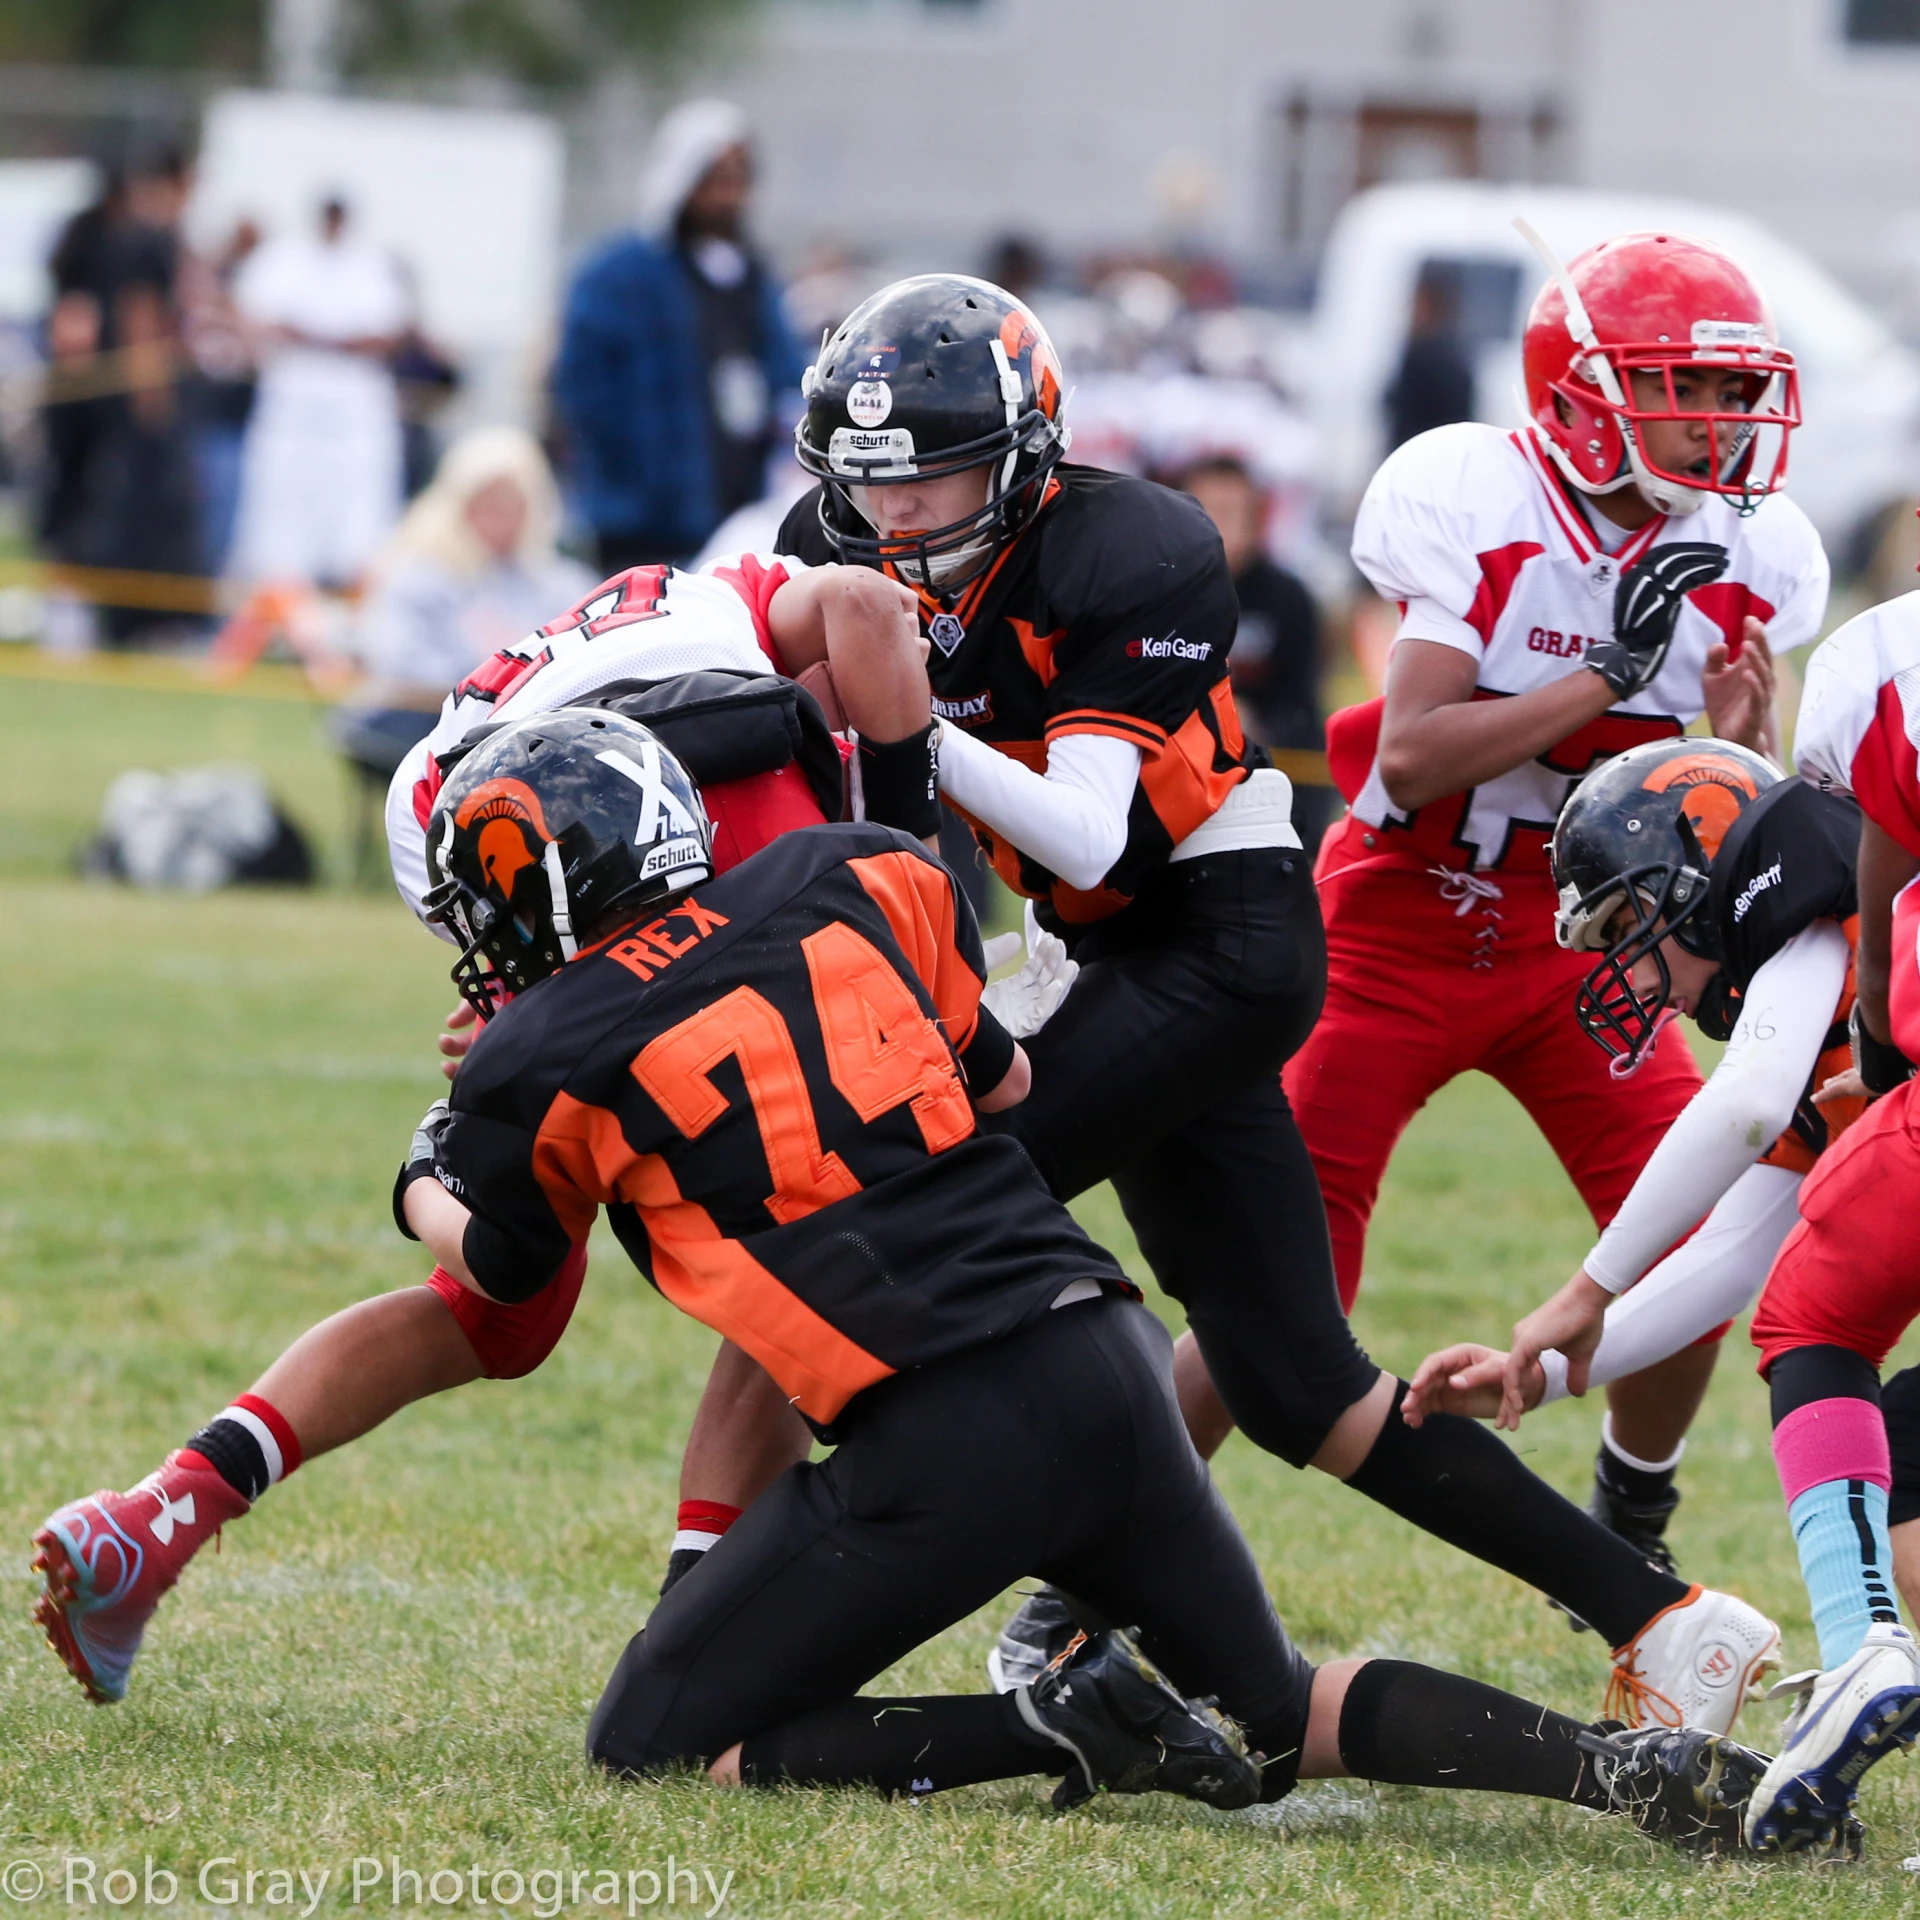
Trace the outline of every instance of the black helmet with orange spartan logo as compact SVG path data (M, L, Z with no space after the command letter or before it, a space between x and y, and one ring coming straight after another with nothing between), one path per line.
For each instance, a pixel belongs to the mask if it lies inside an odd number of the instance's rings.
M612 712L574 707L539 714L492 729L451 768L427 825L428 863L441 878L424 898L428 916L454 933L464 947L452 976L462 995L484 1020L506 996L527 990L623 920L712 877L711 831L698 790L680 763L647 727Z
M827 337L801 385L807 409L796 427L796 458L822 485L820 517L827 539L842 562L871 565L890 562L915 584L950 592L980 574L1033 516L1044 499L1048 477L1068 445L1059 362L1043 327L1024 303L984 280L944 272L904 278L873 294ZM868 488L941 477L976 467L991 468L984 506L958 521L883 538L861 505Z
M1631 1068L1656 1029L1672 983L1660 943L1670 937L1691 954L1718 959L1713 929L1703 915L1712 861L1734 821L1783 775L1760 755L1725 740L1683 737L1640 745L1610 759L1581 780L1560 814L1550 848L1559 897L1555 936L1563 948L1604 954L1579 990L1575 1011L1582 1029L1608 1053ZM1636 993L1632 971L1651 954L1659 972L1658 993Z

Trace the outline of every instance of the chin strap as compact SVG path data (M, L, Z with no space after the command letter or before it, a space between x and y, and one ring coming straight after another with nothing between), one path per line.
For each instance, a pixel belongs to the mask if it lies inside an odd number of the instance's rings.
M557 840L548 840L542 859L550 891L553 924L561 949L563 962L570 962L577 957L578 949L571 926L570 903L563 872L561 853Z

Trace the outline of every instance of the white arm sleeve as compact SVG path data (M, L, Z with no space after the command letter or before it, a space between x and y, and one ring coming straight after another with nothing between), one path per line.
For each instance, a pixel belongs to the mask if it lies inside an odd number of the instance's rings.
M1758 970L1743 999L1743 1010L1721 1063L1661 1141L1584 1265L1590 1278L1618 1293L1636 1282L1727 1193L1787 1126L1818 1058L1844 984L1850 951L1845 934L1834 921L1820 920L1803 930Z
M940 790L1003 838L1078 890L1095 889L1119 858L1126 844L1128 815L1143 758L1141 748L1104 734L1064 734L1050 743L1044 776L943 721L939 750Z
M1763 1284L1778 1248L1798 1219L1797 1202L1802 1176L1791 1169L1757 1165L1749 1168L1732 1186L1696 1233L1606 1311L1602 1338L1591 1365L1590 1382L1594 1387L1639 1371L1694 1343L1711 1329L1743 1312ZM1540 1356L1547 1376L1546 1402L1566 1394L1566 1360L1556 1351Z

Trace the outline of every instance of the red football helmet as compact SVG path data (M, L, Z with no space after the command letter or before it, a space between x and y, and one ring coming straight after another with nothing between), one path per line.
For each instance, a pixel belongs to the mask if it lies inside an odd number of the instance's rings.
M1555 463L1574 485L1593 495L1636 483L1654 505L1671 514L1692 512L1709 492L1726 496L1744 513L1784 485L1788 435L1801 418L1793 356L1780 348L1766 303L1747 275L1726 253L1677 234L1647 232L1620 236L1590 248L1563 268L1530 232L1551 270L1524 329L1523 358L1528 409ZM1709 422L1718 444L1731 447L1712 475L1668 471L1649 459L1640 425L1664 421ZM1736 368L1745 375L1745 407L1733 412L1682 410L1673 390L1675 368ZM1665 405L1640 405L1630 377L1635 370L1660 376Z

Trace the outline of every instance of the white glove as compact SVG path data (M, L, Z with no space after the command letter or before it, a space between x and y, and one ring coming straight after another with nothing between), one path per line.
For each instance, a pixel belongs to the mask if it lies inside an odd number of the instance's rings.
M1077 976L1079 965L1069 957L1063 940L1039 927L1032 902L1025 906L1025 962L1016 973L988 985L981 995L982 1003L1017 1041L1037 1033L1059 1006ZM1020 951L1020 935L1007 934L987 943L988 966L1002 964Z

